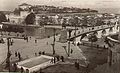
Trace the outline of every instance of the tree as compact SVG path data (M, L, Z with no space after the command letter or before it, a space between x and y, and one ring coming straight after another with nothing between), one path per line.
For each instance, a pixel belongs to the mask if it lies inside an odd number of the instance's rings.
M0 15L0 23L5 22L7 22L7 19L4 13L1 12Z
M80 41L86 36L88 35L84 34L82 35L81 36Z
M16 15L20 15L20 9L16 8L15 7L14 14Z
M91 34L88 39L89 39L90 43L91 41L91 45L92 47L94 41L95 43L98 39L96 35L95 34Z
M30 15L29 13L25 19L25 23L28 24L26 25L31 24L29 25L34 24L35 20L35 14L34 13L30 13Z
M46 16L42 16L39 20L39 25L42 26L46 25L49 21L49 18Z
M66 27L66 23L67 21L64 17L63 20L62 27Z
M23 33L24 31L24 29L22 28L20 28L18 29L19 33Z
M83 20L82 21L83 25L82 23L82 26L87 26L88 22L88 20L87 16L84 16Z

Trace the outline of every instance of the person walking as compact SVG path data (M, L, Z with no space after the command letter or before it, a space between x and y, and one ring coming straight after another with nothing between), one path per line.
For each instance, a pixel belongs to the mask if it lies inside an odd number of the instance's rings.
M17 70L17 64L15 63L13 64L14 68L14 72L18 71Z
M75 63L75 68L78 69L79 69L79 62L77 60Z
M64 62L64 57L62 55L61 58L62 62Z
M39 57L41 55L41 51L39 51Z
M25 72L24 71L23 67L22 66L20 72L21 70L21 73Z
M37 39L35 39L35 43L37 43Z
M75 67L76 69L77 67L77 62L74 63Z
M28 41L28 37L26 37L27 43Z
M53 59L52 57L50 63L53 63Z
M37 53L35 53L35 56L37 56Z
M89 61L85 60L86 66L86 68L89 68Z
M53 61L55 64L56 62L56 58L54 56Z
M60 59L59 54L58 56L56 56L58 62L60 60L59 57Z
M79 69L79 62L77 60L77 69Z
M73 51L71 48L71 53L72 55Z
M31 41L31 37L30 35L30 39Z
M13 44L13 40L12 38L10 44L11 42L11 47Z
M48 41L46 44L48 45Z
M18 55L16 51L15 52L15 57L19 56Z
M43 51L42 54L45 55L45 51Z
M18 56L20 62L21 60L21 55L18 51Z
M26 69L26 73L29 73L29 69Z

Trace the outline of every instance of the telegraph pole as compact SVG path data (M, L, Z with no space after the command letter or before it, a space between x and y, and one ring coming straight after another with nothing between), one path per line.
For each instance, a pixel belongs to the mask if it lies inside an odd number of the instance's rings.
M7 40L7 44L8 48L7 58L6 63L7 63L6 68L8 65L8 69L10 73L10 55L11 57L10 48L10 38L8 36Z
M76 30L77 30L76 26L78 23L78 17L76 17L74 18L75 22L74 21L75 25L75 46L76 44Z
M72 30L69 30L69 35L68 46L68 58L70 55L70 39Z
M75 47L76 45L76 23L75 25Z
M56 41L55 36L55 31L56 31L54 27L53 29L54 34L53 39L53 44L51 44L53 49L53 56L55 53L55 39Z

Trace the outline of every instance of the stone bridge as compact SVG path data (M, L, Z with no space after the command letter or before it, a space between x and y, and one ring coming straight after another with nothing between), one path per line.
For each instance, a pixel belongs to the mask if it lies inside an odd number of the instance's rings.
M96 34L97 37L100 38L103 36L107 36L108 35L117 33L119 30L118 24L117 23L113 25L103 25L94 27L82 28L84 29L80 28L77 28L76 32L75 30L71 30L73 31L70 33L68 31L67 35L71 34L70 35L72 36L69 37L68 35L67 40L73 40L77 42L79 42L81 38L81 36L83 36L85 34L87 36L92 33ZM86 40L88 40L87 38Z

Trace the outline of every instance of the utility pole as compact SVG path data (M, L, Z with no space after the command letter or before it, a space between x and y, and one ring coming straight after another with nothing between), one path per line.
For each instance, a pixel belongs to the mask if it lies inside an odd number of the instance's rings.
M68 46L68 58L70 55L70 39L72 30L69 30L69 35Z
M75 46L76 44L76 28L77 30L76 26L78 23L78 17L76 17L74 18L75 22Z
M64 49L67 55L68 56L69 56L67 51L66 46L62 46Z
M54 27L53 31L54 29L54 39L53 43L55 44L55 39L56 41L55 37L55 33L56 31Z
M55 30L56 32L55 27L53 30L54 34L53 39L53 44L51 44L53 49L53 56L55 53L55 39L56 41L55 36Z
M8 50L7 57L6 64L7 62L6 67L8 67L9 73L10 71L10 55L11 57L10 48L10 38L8 36L7 41Z
M76 44L76 23L75 25L75 46Z

